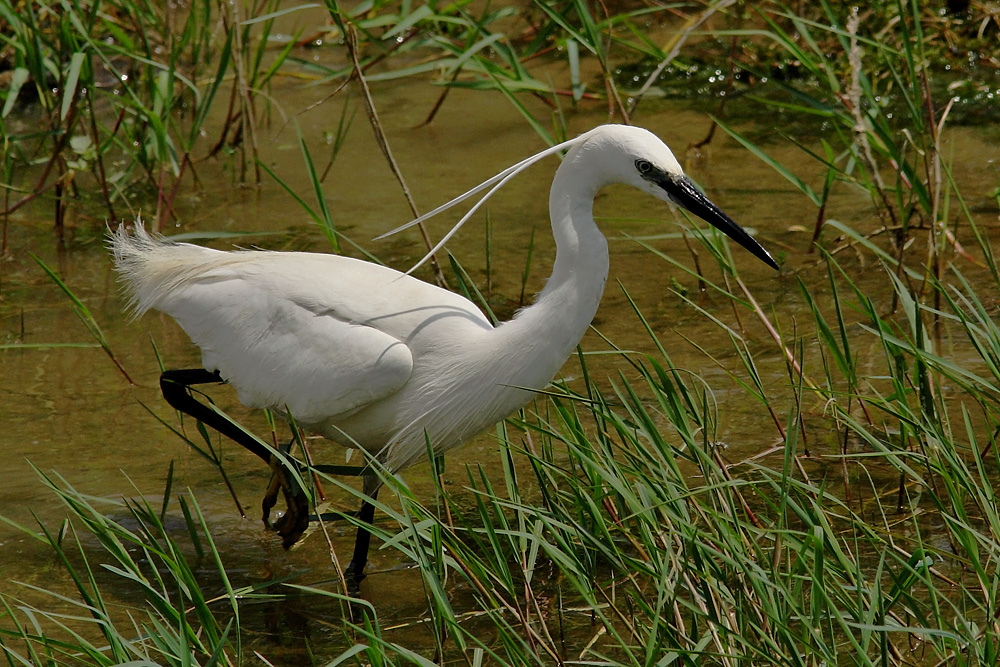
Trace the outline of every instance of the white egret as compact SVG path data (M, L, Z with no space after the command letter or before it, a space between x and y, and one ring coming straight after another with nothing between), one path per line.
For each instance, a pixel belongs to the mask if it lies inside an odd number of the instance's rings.
M204 370L180 371L161 382L174 401L187 395L187 384L223 380L234 386L245 405L290 412L300 426L346 445L363 447L393 472L426 457L428 441L436 455L451 450L525 405L552 380L587 331L601 299L609 269L608 246L591 213L595 196L604 185L626 183L705 219L769 265L778 268L771 255L692 184L667 146L646 129L606 124L525 160L429 214L425 218L491 187L456 228L498 188L529 165L559 150L569 150L554 177L548 202L557 251L552 274L534 304L496 327L467 299L387 267L338 255L252 250L219 251L149 235L139 223L131 235L123 227L110 235L115 264L130 293L135 316L154 308L172 316L201 350ZM267 458L267 453L212 419L214 413L192 400L184 409ZM361 528L348 572L359 582L367 559L369 532ZM306 513L281 527L288 544L298 538L309 519ZM366 494L373 498L379 484L371 473L364 484ZM369 525L375 508L366 500L359 516Z

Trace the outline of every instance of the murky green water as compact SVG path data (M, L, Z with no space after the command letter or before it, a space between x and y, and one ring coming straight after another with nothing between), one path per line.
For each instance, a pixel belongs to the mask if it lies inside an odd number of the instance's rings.
M260 525L258 503L269 474L256 458L225 441L226 464L248 517L241 519L216 471L150 415L147 408L171 424L177 419L159 395L155 345L167 368L198 367L199 355L173 320L155 313L130 323L103 243L101 222L77 215L65 249L59 250L50 226L51 211L43 204L19 210L7 223L8 253L0 262L0 344L24 344L24 348L0 350L0 515L31 527L37 519L54 528L66 513L32 468L59 475L81 492L111 498L161 494L170 462L175 464L175 492L190 487L205 512L230 575L242 586L304 571L299 583L328 582L336 577L324 542L316 535L289 553ZM673 280L686 287L702 306L732 320L726 303L710 294L698 297L696 281L626 238L670 235L649 243L689 265L691 260L664 205L627 188L612 188L602 195L595 210L611 242L612 276L594 326L623 349L652 350L622 290L623 286L670 349L675 363L703 376L719 399L720 433L734 461L776 445L778 434L757 405L746 405L727 374L683 339L694 339L724 363L733 361L730 341L669 291ZM421 209L428 210L544 146L518 114L499 94L454 91L431 127L419 127L439 90L409 81L375 86L376 102L397 160ZM789 322L805 312L792 273L817 259L805 252L811 231L816 211L780 177L731 142L718 136L707 153L694 159L684 148L704 136L709 124L704 115L656 102L644 103L634 121L664 137L712 199L744 225L756 229L765 247L788 254L786 273L778 276L741 251L736 251L743 278L763 307ZM499 312L509 314L517 306L532 229L536 239L526 293L532 296L544 284L554 253L546 212L548 186L557 162L552 158L518 179L491 201L491 271L488 282L483 218L469 224L449 248L483 287L488 283ZM324 187L340 229L393 266L406 269L424 250L414 232L374 244L368 239L410 219L409 209L360 112ZM229 175L235 166L225 158L198 165L206 189L182 193L178 203L183 224L176 231L253 231L279 234L246 238L245 244L278 249L327 250L323 237L280 187L266 180L260 188L232 186ZM336 644L342 608L295 601L249 606L242 620L254 647L279 665L300 662L305 640L320 654ZM395 551L376 550L362 592L378 608L384 626L417 622L426 606L419 577ZM52 588L69 584L47 547L0 523L0 593L40 599L16 581ZM978 130L951 130L956 180L975 198L995 184L995 149ZM90 309L134 384L130 384L100 348L31 347L37 345L92 342L66 297L39 269L29 252L54 269ZM309 195L294 128L273 122L261 144L265 162ZM323 134L336 129L340 97L297 118L317 162L325 163ZM449 457L446 479L457 488L464 482L466 464L494 465L496 445L487 433ZM830 211L835 217L865 227L871 208L866 195L841 189ZM783 363L757 322L743 322L760 343L760 358L777 393L788 383ZM291 115L327 93L284 79L273 93ZM261 434L268 430L261 415L241 408L232 389L213 390L218 405ZM602 107L572 112L570 128L576 134L607 120ZM777 144L770 151L798 174L817 173L795 150ZM625 368L613 355L592 355L589 370L600 380ZM887 285L874 270L845 255L844 263L861 285ZM323 461L341 462L344 450L317 440L312 454ZM404 474L418 494L432 494L424 466ZM333 543L342 559L350 553L354 531L336 529ZM416 649L431 636L418 625L397 631ZM609 349L601 337L590 333L582 345L589 353ZM430 225L437 238L449 224L445 218ZM570 380L579 374L572 359L563 371ZM334 504L346 508L350 502L331 493Z

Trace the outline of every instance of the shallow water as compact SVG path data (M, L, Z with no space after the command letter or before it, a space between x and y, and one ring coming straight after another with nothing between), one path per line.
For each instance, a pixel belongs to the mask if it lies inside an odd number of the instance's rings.
M255 457L224 441L226 466L248 517L242 520L217 472L148 412L176 425L176 416L159 395L156 349L168 368L198 367L199 355L173 320L154 313L131 323L102 242L102 223L78 214L64 249L60 249L50 228L48 204L18 210L7 224L8 253L0 262L0 345L23 345L0 350L0 447L0 515L32 528L36 519L55 530L66 512L31 467L60 476L81 492L111 499L146 494L158 504L170 462L175 464L174 494L190 488L203 509L231 577L245 585L305 571L298 583L333 581L336 573L319 535L288 553L261 525L257 506L269 474ZM730 322L728 304L710 293L697 295L697 282L628 238L641 237L686 265L692 262L665 205L621 186L602 193L595 210L611 242L612 276L593 326L622 349L653 351L623 291L624 287L670 351L675 364L703 376L719 401L720 433L730 460L740 460L777 444L778 434L757 405L749 405L724 371L683 339L695 340L724 364L735 364L730 340L669 290L682 285L700 305ZM721 135L702 156L690 156L684 148L708 130L706 115L652 100L633 119L665 139L712 199L741 224L754 228L765 247L788 254L781 276L732 246L742 277L763 308L788 322L807 316L793 276L795 271L818 260L805 253L816 211L779 176ZM395 156L419 207L426 211L545 146L501 95L454 90L432 126L418 128L440 89L408 82L375 85L376 101ZM487 253L483 217L472 222L448 247L483 288L491 286L491 304L507 317L517 307L532 230L535 242L526 292L529 298L543 286L554 252L546 214L548 186L557 161L551 158L517 179L491 202L490 276L485 273ZM414 231L377 243L368 239L410 219L409 209L360 111L324 186L339 229L392 266L405 270L424 249ZM241 243L276 249L328 250L323 237L283 190L266 179L260 188L231 185L232 163L223 159L198 165L205 190L184 192L178 202L181 224L163 232L268 232ZM302 606L294 600L274 605L250 605L242 619L253 647L277 664L297 664L306 639L319 654L336 651L341 607ZM376 550L363 591L387 625L417 621L426 607L419 577L394 550ZM0 524L0 592L35 600L39 597L16 582L56 588L66 581L48 548L9 526ZM973 198L996 184L995 148L981 131L958 129L949 134L957 158L956 179ZM310 198L293 127L274 122L262 144L263 159ZM89 308L134 386L99 347L45 347L45 345L93 342L65 296L31 259L32 252L53 269ZM448 457L446 481L457 489L464 483L466 465L499 466L494 438L486 433ZM325 163L323 133L336 129L340 98L296 118L318 164ZM788 383L783 363L758 322L745 321L770 384L780 393ZM830 212L851 225L872 226L868 196L841 188ZM272 93L293 114L327 93L284 79ZM268 433L262 414L242 409L229 387L211 391L220 407L260 434ZM777 144L768 150L798 174L817 174L815 166L796 150ZM595 354L588 359L591 374L600 381L628 369L617 356ZM574 135L606 120L604 109L573 110L568 120ZM860 285L887 286L873 268L845 255L843 260ZM433 491L424 465L404 473L417 494L429 499ZM312 454L325 462L341 462L344 450L316 440ZM397 631L414 649L430 643L430 633L418 626ZM342 559L350 553L354 532L335 528L334 545ZM609 349L600 336L590 333L582 349L594 353ZM453 217L431 222L431 237L440 237ZM569 360L562 374L572 383L579 376L577 361ZM331 490L332 503L346 509L352 501Z

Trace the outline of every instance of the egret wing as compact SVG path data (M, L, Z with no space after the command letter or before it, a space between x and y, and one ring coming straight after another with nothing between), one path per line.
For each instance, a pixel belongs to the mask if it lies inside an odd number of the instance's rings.
M224 252L193 245L172 243L138 228L132 236L120 230L112 238L117 266L131 292L137 315L154 308L173 316L202 351L205 369L216 370L237 389L244 404L289 411L304 425L343 418L397 391L409 380L414 364L413 349L433 343L433 331L491 328L484 316L466 299L383 266L335 255L255 251Z
M189 280L155 306L174 317L202 352L203 365L210 371L217 371L237 389L241 401L248 406L287 410L304 424L315 423L327 418L347 415L400 389L410 377L413 361L409 350L402 341L373 327L345 319L334 308L326 307L320 312L307 308L250 276L231 270L213 270L201 278Z

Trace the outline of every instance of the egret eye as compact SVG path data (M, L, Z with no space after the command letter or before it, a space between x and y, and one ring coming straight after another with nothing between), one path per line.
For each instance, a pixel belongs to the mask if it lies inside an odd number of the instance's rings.
M653 165L648 161L643 159L639 159L635 161L635 166L638 171L641 175L646 175L653 171Z

